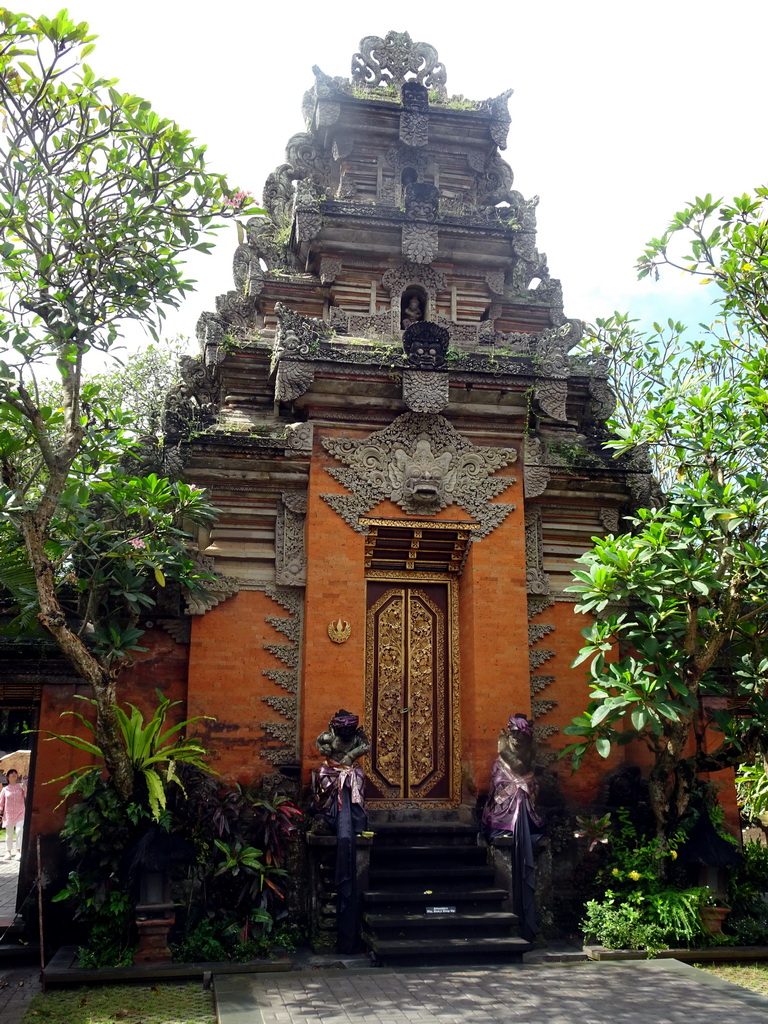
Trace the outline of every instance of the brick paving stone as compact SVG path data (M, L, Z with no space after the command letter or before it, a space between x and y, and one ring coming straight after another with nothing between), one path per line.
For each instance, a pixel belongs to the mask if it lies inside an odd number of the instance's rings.
M40 972L39 968L22 967L4 970L0 970L0 1024L19 1024L28 1004L34 996L41 991L39 976Z
M299 972L268 978L261 976L214 978L221 1024L256 1024L260 1017L264 1024L437 1024L497 1024L501 1020L522 1024L544 1021L550 1024L765 1024L768 1017L768 1000L675 961L645 961L628 963L548 964L465 970L454 968L393 971L377 969L374 976L354 977L341 970L323 977L302 978Z

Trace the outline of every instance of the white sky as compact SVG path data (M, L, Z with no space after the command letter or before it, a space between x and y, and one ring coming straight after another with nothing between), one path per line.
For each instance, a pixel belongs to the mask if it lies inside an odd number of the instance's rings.
M619 308L653 320L673 316L693 324L707 318L708 292L670 270L659 284L637 283L633 266L646 240L662 232L672 214L697 194L734 195L768 182L768 135L764 122L768 2L660 0L573 0L416 3L395 0L374 4L359 0L311 3L301 0L266 5L235 0L129 0L69 0L70 16L87 21L100 38L90 63L98 73L120 78L120 88L148 98L160 115L174 118L208 147L211 169L226 173L232 184L253 192L259 202L265 176L284 159L285 142L302 129L301 96L313 83L312 64L329 74L347 76L361 37L402 30L435 46L448 72L448 92L482 100L512 86L510 139L504 156L515 172L515 185L527 198L538 193L538 249L547 253L550 273L563 281L566 315L591 320ZM199 312L214 308L215 295L232 288L230 266L236 240L233 226L220 233L215 256L195 258L191 266L199 288L179 314L169 315L167 332L192 334Z

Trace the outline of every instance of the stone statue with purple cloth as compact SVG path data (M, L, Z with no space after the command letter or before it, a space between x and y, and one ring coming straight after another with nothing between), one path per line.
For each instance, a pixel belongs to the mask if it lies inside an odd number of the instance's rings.
M482 828L490 843L502 839L512 839L513 899L515 910L521 921L523 935L529 942L534 938L536 927L535 904L535 867L533 848L543 833L543 822L535 809L536 786L533 763L534 741L532 725L523 713L510 716L506 730L501 730L498 742L498 756L493 765L489 795L482 817Z
M330 721L328 729L317 737L316 745L325 758L316 776L316 784L312 810L322 815L337 837L335 880L337 896L337 931L339 952L353 952L356 941L356 836L367 829L367 818L364 800L365 775L355 762L370 751L370 743L364 730L359 724L359 717L341 708Z

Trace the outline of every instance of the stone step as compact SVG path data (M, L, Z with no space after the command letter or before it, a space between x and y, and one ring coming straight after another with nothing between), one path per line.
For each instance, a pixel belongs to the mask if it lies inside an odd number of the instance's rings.
M434 889L428 893L423 891L383 890L367 890L362 893L363 902L369 904L418 902L431 906L437 906L445 904L452 905L459 902L467 903L499 902L508 899L508 891L502 888L490 887L469 887L456 891L443 888Z
M492 867L486 866L472 866L448 867L425 864L416 868L371 868L370 873L371 884L378 883L385 880L391 880L399 882L410 882L418 880L442 880L447 879L455 883L464 886L467 881L476 881L480 879L494 879L494 871Z
M378 934L386 930L397 929L410 931L424 927L435 928L439 930L458 928L468 929L505 927L511 929L519 923L517 915L508 911L489 911L447 913L439 914L389 912L391 913L366 912L363 916L368 925Z
M471 845L413 845L409 844L397 847L373 845L371 853L371 860L384 859L388 864L395 860L408 858L419 859L431 859L444 857L453 861L460 860L464 863L468 860L477 859L484 863L487 856L487 848L483 846Z
M377 956L390 962L402 958L407 958L410 963L424 963L437 959L444 963L447 958L455 956L466 958L470 956L504 956L506 961L522 959L522 954L531 949L531 943L519 937L510 936L472 937L455 937L416 939L381 939L374 934L363 932L363 939L369 947Z

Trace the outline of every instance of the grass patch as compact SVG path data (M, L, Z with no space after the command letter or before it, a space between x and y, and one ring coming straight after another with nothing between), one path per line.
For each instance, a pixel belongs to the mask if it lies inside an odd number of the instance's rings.
M754 964L723 964L701 965L696 966L725 980L739 985L768 998L768 963L756 963Z
M36 995L29 1005L20 1024L118 1024L215 1024L212 992L202 990L199 983L165 984L151 986L129 985L88 987Z

